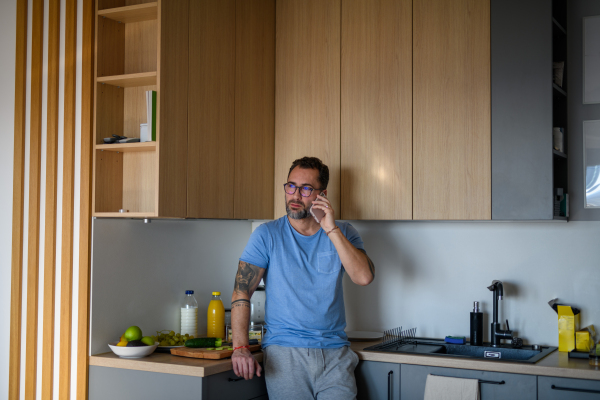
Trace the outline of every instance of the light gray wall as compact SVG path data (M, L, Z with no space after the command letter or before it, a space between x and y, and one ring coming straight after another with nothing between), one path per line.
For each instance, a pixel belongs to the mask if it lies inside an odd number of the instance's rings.
M0 87L2 91L0 98L0 135L1 139L0 152L0 189L0 241L0 302L0 326L4 327L4 332L8 333L10 324L11 262L12 226L12 200L14 125L14 99L15 87L14 83L16 32L16 1L0 1L0 55ZM0 346L0 398L8 392L9 345Z
M354 226L359 230L365 242L365 246L377 268L376 281L364 288L356 286L347 280L345 286L348 328L352 330L381 330L401 326L408 328L417 327L417 335L433 337L452 335L469 336L469 316L474 301L480 301L485 314L490 316L492 295L487 288L495 278L504 282L505 298L500 303L500 321L508 319L510 326L518 335L531 343L557 344L557 316L546 303L557 296L563 302L582 307L582 326L600 323L600 310L596 306L600 301L598 265L600 261L600 222L540 223L409 223L354 222ZM490 320L484 324L485 333L484 340L489 341L488 327Z
M486 289L495 278L505 283L505 299L500 302L500 319L509 319L510 327L527 342L557 345L557 316L546 303L557 296L561 301L582 308L582 326L600 322L600 300L598 264L600 260L600 222L529 223L376 222L354 221L354 225L362 236L367 250L377 268L376 280L367 287L356 286L345 276L344 285L348 330L382 330L400 326L407 328L417 327L417 334L424 336L469 335L469 315L474 301L480 301L484 313L490 314L492 293ZM195 289L199 303L199 334L206 330L205 314L211 290L222 290L225 307L229 305L238 260L251 232L250 222L202 220L184 221L154 221L148 225L139 220L97 220L94 225L94 252L92 304L92 354L108 351L106 343L117 338L129 325L139 325L148 335L159 329L177 329L179 306L184 289ZM485 325L485 341L489 339L487 321Z
M566 66L568 82L568 155L570 208L570 219L582 221L600 221L600 209L584 209L583 161L583 137L582 133L584 120L600 120L600 104L583 104L583 58L582 54L583 34L582 17L600 15L600 2L585 0L568 0L568 23L567 27L568 39L568 61Z
M91 355L108 351L107 342L115 341L130 325L138 325L145 335L153 335L158 330L168 329L180 332L180 308L186 290L194 290L199 305L198 318L198 331L206 334L206 312L212 291L221 291L224 305L229 308L238 261L251 232L251 221L179 220L154 220L149 224L144 224L142 220L95 219L93 227L93 258L91 320Z

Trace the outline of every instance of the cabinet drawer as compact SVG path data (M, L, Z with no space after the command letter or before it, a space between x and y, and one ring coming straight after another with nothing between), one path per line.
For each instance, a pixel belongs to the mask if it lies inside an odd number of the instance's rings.
M538 376L538 387L539 399L550 400L567 399L590 400L600 400L600 381L564 378L540 376Z
M267 394L266 383L263 375L260 377L255 376L250 380L239 379L232 371L225 372L203 378L203 400L247 400L256 398ZM264 366L261 364L264 371Z
M537 396L537 381L536 376L501 373L481 371L412 365L403 364L401 367L401 400L408 400L416 399L421 400L424 398L426 380L428 374L451 377L477 379L481 381L480 386L481 400L495 400L506 399L517 400L521 399L526 400L535 399Z

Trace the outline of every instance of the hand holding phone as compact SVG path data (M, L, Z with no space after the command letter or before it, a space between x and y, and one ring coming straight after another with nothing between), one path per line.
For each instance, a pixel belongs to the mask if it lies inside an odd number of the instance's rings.
M320 223L322 219L325 215L325 213L323 210L319 209L315 209L313 204L309 210L312 216L313 216L317 223ZM323 197L326 197L323 191L319 195Z

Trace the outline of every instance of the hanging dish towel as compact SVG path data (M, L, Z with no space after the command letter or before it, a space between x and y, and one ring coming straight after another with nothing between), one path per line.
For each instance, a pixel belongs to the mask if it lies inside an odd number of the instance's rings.
M480 400L479 384L478 379L468 379L449 377L438 376L429 374L427 377L424 400Z

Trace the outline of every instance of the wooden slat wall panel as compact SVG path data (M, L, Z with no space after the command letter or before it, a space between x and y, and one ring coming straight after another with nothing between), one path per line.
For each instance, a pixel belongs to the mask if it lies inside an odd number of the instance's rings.
M421 220L491 220L491 122L490 69L490 0L414 0L413 5L413 111L413 180L414 184L413 203L413 218Z
M57 168L59 96L60 16L60 0L49 0L48 47L48 76L47 117L46 178L45 220L44 233L45 237L44 252L44 282L43 323L42 374L41 399L46 400L52 399L53 393L54 340L55 322L55 283L56 249L57 189Z
M59 378L59 398L68 400L70 398L71 358L72 295L73 253L74 188L75 160L76 84L77 18L77 0L66 0L65 25L65 43L64 132L63 172L62 211L61 287L60 341Z
M234 219L273 219L274 142L275 94L275 0L236 0L236 53L235 110L235 152ZM255 200L249 202L249 196Z
M82 111L81 166L75 166L76 117L77 21L77 0L65 0L66 20L60 21L61 0L48 0L48 17L47 42L44 42L44 0L17 0L15 89L13 212L11 278L11 316L10 337L19 339L10 341L9 380L9 399L52 399L55 393L54 378L58 375L59 398L68 399L74 386L77 390L77 398L85 399L87 395L89 312L89 284L91 220L92 128L94 80L93 62L94 52L95 18L94 0L84 0L83 59ZM59 122L59 71L64 63L64 144L63 157L61 278L60 289L61 296L60 353L54 352L55 320L55 286L57 228L57 186ZM79 299L73 299L72 290L74 235L74 177L79 167L81 174L81 186L79 252L81 266L79 276ZM40 221L42 184L41 173L45 173L44 258L43 304L42 325L38 330L38 311L40 256ZM78 301L78 368L76 372L71 370L71 333L73 301ZM28 212L27 243L26 331L22 333L23 273L24 225L24 212ZM28 205L24 205L26 118L27 101L30 103ZM31 68L27 70L28 45L27 41L28 5L32 4ZM65 52L63 60L60 54L60 23L65 25ZM46 47L48 56L47 71L44 71L43 56ZM42 117L45 109L47 119L45 132L42 126ZM47 98L42 99L42 86L47 83ZM30 97L26 93L28 72L30 76ZM37 374L37 359L41 357L41 375ZM60 370L54 370L54 360L59 357ZM46 164L41 166L42 151L46 151ZM77 373L77 382L71 382L71 375ZM44 339L39 350L37 345L40 337ZM46 134L46 149L41 147ZM24 345L25 357L20 351ZM24 363L25 373L20 373Z
M233 218L234 149L235 53L235 0L214 1L210 0L192 0L190 4L190 21L195 21L189 25L189 72L188 134L189 154L198 155L188 159L188 194L187 215L191 218Z
M15 93L14 130L14 152L12 226L11 271L11 295L10 338L21 338L22 292L23 252L24 199L25 165L26 93L27 35L28 0L17 0L16 31ZM11 340L9 346L9 391L8 396L9 400L18 400L20 396L21 340Z
M341 113L341 179L342 203L337 218L371 220L412 220L412 0L344 0L342 12Z
M92 184L93 132L93 109L94 75L93 70L94 60L95 0L83 1L83 17L82 62L81 151L80 206L79 253L78 312L77 345L76 398L84 400L88 394L88 350L89 326L91 246Z
M32 400L36 399L37 361L38 302L39 258L40 202L42 119L42 96L43 60L44 0L33 0L32 6L32 30L31 83L30 130L30 153L28 221L27 258L27 305L26 338L25 373L25 400Z
M340 33L341 4L340 0L309 0L305 1L289 0L278 0L276 10L276 95L275 152L274 217L278 218L285 215L285 207L283 185L286 181L289 168L295 159L305 156L316 156L329 166L330 172L329 192L328 196L335 210L339 210L340 200Z

